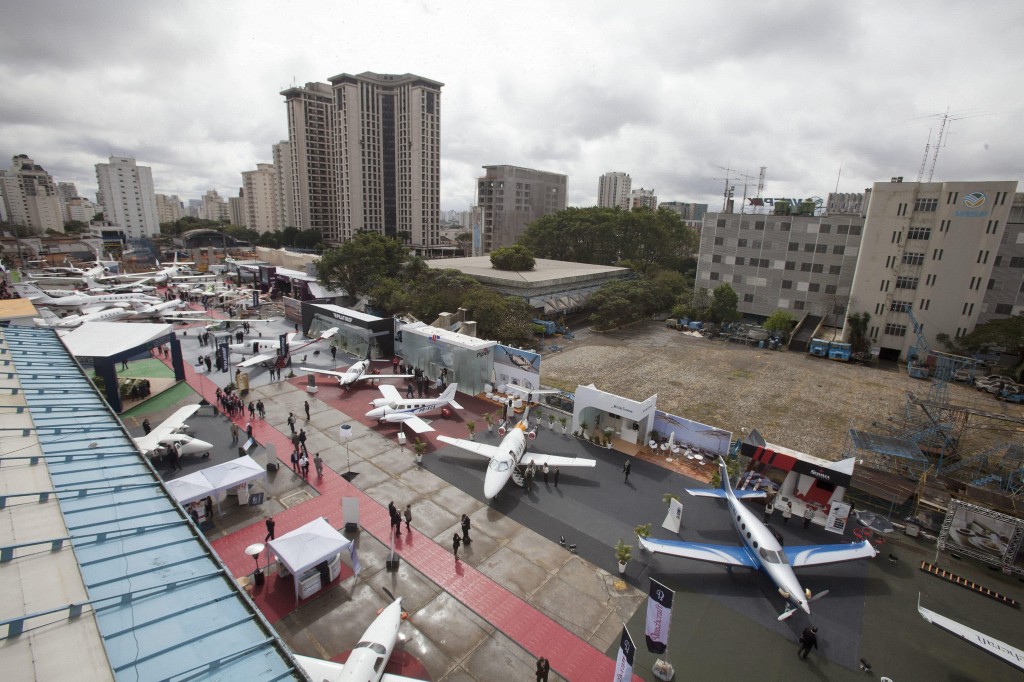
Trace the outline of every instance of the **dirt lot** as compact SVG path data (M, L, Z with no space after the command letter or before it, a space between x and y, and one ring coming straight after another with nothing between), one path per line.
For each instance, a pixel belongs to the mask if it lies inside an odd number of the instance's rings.
M593 383L600 389L639 401L658 394L658 409L740 434L741 427L758 429L768 441L827 459L838 459L843 452L849 427L885 433L870 424L874 421L885 423L891 415L903 416L909 391L926 398L930 383L908 377L902 364L866 367L811 357L803 353L759 350L727 342L689 337L658 322L648 322L623 330L602 334L580 330L560 353L545 354L541 365L545 384L572 391L579 385ZM980 410L1024 417L1024 410L1018 405L1008 405L965 385L949 385L949 402L969 405Z

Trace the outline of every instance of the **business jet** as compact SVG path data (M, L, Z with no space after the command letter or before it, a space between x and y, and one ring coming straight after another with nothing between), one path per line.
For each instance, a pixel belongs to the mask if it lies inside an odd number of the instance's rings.
M113 307L82 315L70 315L63 317L59 317L49 310L44 308L39 311L42 318L34 318L34 324L38 327L48 327L58 329L73 329L89 322L111 322L133 317L136 313L126 305L122 307Z
M811 545L783 547L769 528L751 511L740 503L740 499L763 498L766 492L759 490L732 490L725 461L719 456L719 469L722 483L720 488L685 489L693 496L717 497L726 501L730 514L730 520L743 544L738 546L639 538L641 547L652 552L732 566L741 566L764 571L776 585L780 594L787 602L787 607L779 617L780 621L789 617L798 609L810 614L809 603L827 594L827 590L812 596L810 591L803 589L793 569L875 557L877 553L869 541L845 544Z
M383 396L370 402L373 407L365 416L372 419L377 419L379 423L395 423L407 425L417 433L424 433L434 431L431 427L417 415L448 406L458 410L464 409L454 399L458 384L452 384L437 398L403 399L395 386L388 384L383 384L378 387Z
M123 283L114 283L104 284L92 277L83 277L83 280L89 293L95 294L110 293L150 293L156 290L154 286L142 284L141 280Z
M205 441L190 436L185 432L187 428L186 420L197 412L200 407L199 403L180 408L146 435L133 439L141 452L147 457L151 457L162 454L172 445L177 446L180 455L203 453L206 457L214 446Z
M504 437L497 446L440 435L437 440L467 451L490 459L484 481L484 494L486 499L493 499L504 487L510 478L515 477L518 484L521 480L518 475L514 475L518 467L532 463L538 466L545 465L563 467L595 467L596 460L586 458L568 457L527 452L527 439L532 440L536 438L536 430L528 431L528 408L521 421L505 433L504 426L499 428L499 434Z
M300 367L301 370L333 377L338 380L339 387L346 389L353 387L357 382L365 380L370 381L381 379L391 379L412 378L416 375L406 374L368 374L372 365L371 354L371 347L368 346L365 359L352 364L348 369L343 372L316 369L305 367Z
M402 619L401 598L398 598L382 610L362 636L344 664L298 655L293 656L311 679L326 682L420 682L413 678L383 672L395 648Z
M161 298L135 293L112 293L96 295L92 295L81 293L69 293L59 296L52 296L41 289L34 283L19 283L13 285L15 290L21 297L42 305L61 307L71 307L78 308L84 312L93 312L112 304L140 302L148 304L162 302Z
M151 318L162 317L175 310L186 305L185 302L178 299L170 299L172 300L148 304L137 303L133 305L137 316Z
M230 352L242 355L254 354L253 356L237 364L241 368L257 365L264 362L277 359L280 345L278 340L256 340L228 345ZM338 333L339 328L330 328L311 340L297 339L298 335L294 332L287 335L286 342L288 355L309 346L331 338Z

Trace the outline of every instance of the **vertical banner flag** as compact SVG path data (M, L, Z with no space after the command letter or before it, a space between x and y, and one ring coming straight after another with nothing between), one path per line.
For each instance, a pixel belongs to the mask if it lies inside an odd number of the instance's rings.
M678 533L680 528L683 505L679 500L673 497L670 501L669 509L666 518L663 523L662 527L673 532Z
M260 308L260 297L259 299L260 294L257 289L253 289L252 294L252 308Z
M651 578L647 609L645 634L648 651L655 654L663 654L667 648L673 598L675 592Z
M620 644L616 660L615 672L613 682L630 682L632 678L632 673L635 651L635 647L631 638L625 625L624 626L622 632Z
M357 552L355 542L349 544L349 551L353 569L355 576L358 577L361 569L360 563Z
M218 345L218 350L217 350L221 363L222 371L227 372L229 368L228 366L229 362L229 345L226 336L224 341Z
M288 334L279 334L279 342L278 357L283 358L287 357L288 353L288 341L287 343Z

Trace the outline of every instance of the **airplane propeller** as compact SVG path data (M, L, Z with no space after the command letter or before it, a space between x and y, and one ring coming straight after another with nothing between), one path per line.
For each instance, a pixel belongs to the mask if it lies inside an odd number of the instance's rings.
M783 613L778 617L778 621L783 621L789 618L798 609L790 604ZM830 592L826 589L812 596L807 599L808 603L815 601L825 596Z

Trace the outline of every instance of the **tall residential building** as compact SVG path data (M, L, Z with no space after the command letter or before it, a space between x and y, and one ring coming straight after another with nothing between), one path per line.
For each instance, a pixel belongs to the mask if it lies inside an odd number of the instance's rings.
M159 223L172 223L184 217L185 213L183 204L178 195L173 195L155 194L156 206Z
M659 208L668 208L676 212L685 221L701 221L708 208L708 204L703 204L674 201L665 201L658 204Z
M998 252L993 262L991 277L986 286L986 291L978 321L979 325L1001 317L1024 315L1024 193L1015 193L1014 198Z
M79 195L75 184L70 182L57 182L57 193L63 203L65 203L79 197Z
M321 229L328 240L340 243L362 229L407 238L411 244L428 246L439 244L440 202L440 90L444 84L411 74L394 75L366 72L358 75L342 74L330 78L330 84L312 83L282 91L288 109L293 208L296 227Z
M202 196L202 218L211 221L231 221L230 208L228 202L221 197L215 189L210 189Z
M477 203L483 214L481 249L485 254L497 248L513 245L523 233L528 224L539 218L565 209L567 198L567 175L529 169L508 165L484 166L485 176L478 179Z
M134 158L111 156L108 163L95 164L99 190L98 195L103 206L104 216L106 221L121 228L129 238L139 238L159 234L159 222L156 210L156 201L151 169L144 166L138 166Z
M629 207L631 211L640 208L644 208L656 211L658 207L658 199L653 190L649 190L642 188L630 191L629 200Z
M229 222L233 225L247 227L247 219L245 201L245 195L244 188L239 188L239 195L236 197L228 197L229 217Z
M629 174L621 172L609 172L602 175L599 180L598 207L613 208L617 207L628 211L630 207L631 178Z
M52 178L45 170L26 155L13 156L10 170L0 173L0 199L3 203L6 219L13 224L25 226L37 232L43 233L49 230L64 232L64 216L56 185Z
M282 141L272 146L273 161L276 187L275 191L276 197L275 211L277 215L276 224L282 229L296 224L293 207L291 148L289 141Z
M972 332L981 317L998 255L1001 251L1016 193L1016 181L986 181L976 182L915 183L891 182L874 183L868 200L861 252L851 290L850 311L871 313L868 335L881 352L881 358L903 357L911 346L917 346L913 318L921 325L926 342L933 348L941 348L935 337L942 332L956 339Z
M199 219L203 217L203 201L200 199L191 199L188 201L187 214L188 216Z
M92 221L97 213L102 213L102 207L87 199L79 197L75 197L68 201L63 206L65 222L76 221L87 224Z
M283 229L278 221L277 176L274 164L258 163L256 170L242 172L243 185L241 197L244 197L244 225L250 229L255 230L261 233Z

